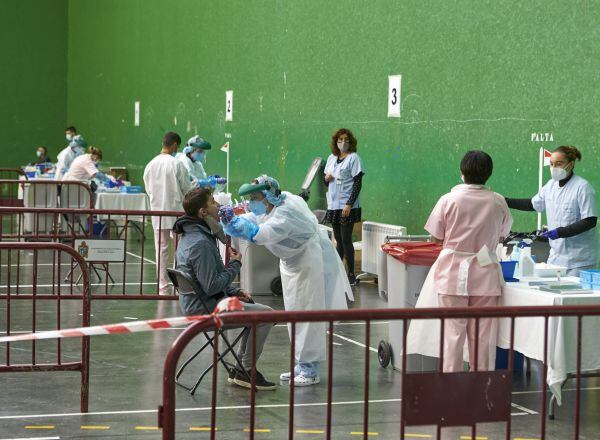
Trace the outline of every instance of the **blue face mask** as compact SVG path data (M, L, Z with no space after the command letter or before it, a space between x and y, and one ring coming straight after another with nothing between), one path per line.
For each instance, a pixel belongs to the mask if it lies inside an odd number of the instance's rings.
M194 161L199 162L202 164L205 164L206 160L206 154L202 152L196 152L191 155L191 156Z
M252 213L258 216L266 214L267 208L263 202L255 200L251 200L249 203L249 208Z

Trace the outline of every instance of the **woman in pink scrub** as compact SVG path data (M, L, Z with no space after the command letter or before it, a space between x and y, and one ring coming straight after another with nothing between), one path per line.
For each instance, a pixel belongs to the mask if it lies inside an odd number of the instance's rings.
M460 169L464 183L453 188L451 192L441 197L430 215L425 228L437 241L443 244L443 249L438 259L434 281L439 307L489 307L497 305L503 282L502 272L495 253L497 245L510 231L512 218L504 198L484 185L492 174L493 164L491 157L483 151L468 151L460 162ZM471 370L475 370L475 319L450 319L445 321L444 334L444 354L443 371L448 372L463 372L463 349L468 336L469 360ZM479 334L477 370L489 370L488 349L492 335L492 319L482 319L479 323Z

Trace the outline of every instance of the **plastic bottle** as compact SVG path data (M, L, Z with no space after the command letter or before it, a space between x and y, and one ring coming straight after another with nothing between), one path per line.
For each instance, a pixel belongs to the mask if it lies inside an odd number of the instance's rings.
M528 247L523 248L520 253L518 267L519 265L519 276L524 277L533 276L535 272L535 263L531 255L531 247L527 246Z

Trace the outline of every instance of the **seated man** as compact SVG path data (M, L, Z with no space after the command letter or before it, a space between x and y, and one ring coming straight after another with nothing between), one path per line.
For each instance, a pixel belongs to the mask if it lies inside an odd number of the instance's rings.
M223 263L217 246L215 233L219 232L218 207L209 189L198 188L190 191L184 196L183 207L186 215L178 219L172 230L181 235L176 255L177 269L191 277L196 282L204 302L211 312L222 298L229 296L237 296L244 304L244 312L273 311L270 307L260 304L254 303L249 294L230 286L241 270L241 254L231 248L231 258L227 268ZM206 313L198 294L187 294L179 296L180 306L185 315L201 314ZM252 336L250 331L241 338L238 355L244 368L249 372L252 367ZM258 360L273 324L266 323L257 325L256 332L256 360ZM229 382L250 389L250 378L240 371L230 373ZM255 385L257 390L274 390L277 385L266 380L259 371L255 369Z

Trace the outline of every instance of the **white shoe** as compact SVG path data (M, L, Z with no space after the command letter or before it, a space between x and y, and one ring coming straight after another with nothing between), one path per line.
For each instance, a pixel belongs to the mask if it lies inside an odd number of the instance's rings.
M294 386L298 386L298 387L315 385L320 383L320 376L310 377L301 374L294 376Z
M289 382L291 377L291 373L289 372L285 372L280 375L280 381L287 382Z

